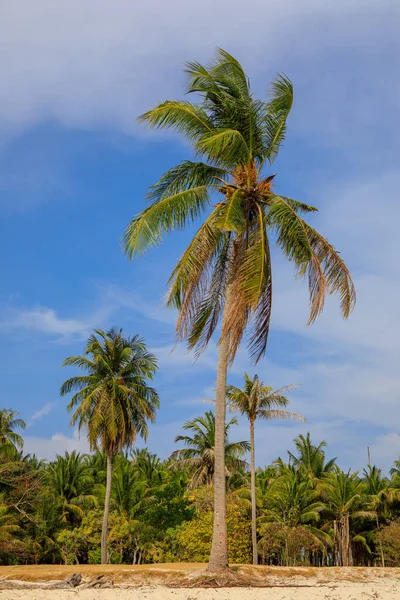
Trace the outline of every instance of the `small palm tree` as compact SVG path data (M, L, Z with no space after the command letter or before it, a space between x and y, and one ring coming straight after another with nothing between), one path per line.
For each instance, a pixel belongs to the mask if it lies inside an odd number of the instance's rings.
M259 533L263 534L263 523L278 523L287 528L294 529L300 526L306 526L318 545L324 542L329 543L329 536L316 527L321 518L321 514L326 508L313 484L310 480L301 478L300 474L289 467L270 484L266 496L266 503L259 520L261 525ZM286 561L288 561L287 536L285 534L286 548Z
M338 294L343 318L348 317L355 303L355 292L349 271L336 249L303 218L304 214L316 211L313 207L275 192L273 186L275 176L266 168L274 162L286 133L286 121L293 105L293 86L286 76L278 75L272 84L269 101L257 100L252 94L249 80L239 62L227 52L220 49L215 60L208 68L194 61L187 64L188 93L195 93L201 100L196 105L186 101L167 101L145 113L139 119L150 127L176 130L192 147L199 160L187 160L167 171L148 193L149 206L132 219L125 232L124 245L129 258L159 244L166 233L184 228L205 214L203 222L172 273L167 304L178 310L177 335L200 353L206 347L221 320L216 390L216 415L214 533L209 565L209 571L223 570L228 567L224 451L227 372L246 330L250 330L249 349L255 363L265 354L272 307L272 279L271 240L275 239L284 256L294 264L298 275L308 280L311 310L308 324L313 323L323 309L326 293ZM212 200L212 194L218 195L218 201Z
M252 514L252 530L253 564L258 565L257 533L256 522L257 517L256 510L256 490L255 457L255 424L257 419L271 420L276 419L291 419L297 421L305 421L305 418L297 413L283 410L290 403L284 393L297 387L292 384L276 390L269 386L265 386L257 374L252 378L245 372L243 389L231 385L227 387L227 396L228 406L233 410L240 411L242 415L246 416L250 424L251 466L251 492Z
M6 453L14 452L23 447L23 439L19 434L14 431L16 428L25 429L27 424L21 419L17 418L18 412L8 409L2 409L0 412L0 449Z
M139 435L146 440L148 433L147 420L154 422L159 403L158 393L146 382L152 379L157 369L156 357L148 351L142 338L136 335L129 338L124 338L121 330L112 329L106 333L100 329L90 336L86 346L84 356L74 356L66 359L62 366L74 366L86 371L86 375L72 377L62 384L60 392L62 396L76 391L67 407L69 412L74 410L70 425L78 424L79 429L86 427L88 441L92 450L100 449L106 454L107 466L106 489L101 544L101 553L102 563L107 563L107 535L112 479L112 457L124 448L131 448Z
M326 462L325 452L324 449L327 445L325 441L321 441L319 445L314 445L311 440L309 431L304 437L301 433L294 441L298 455L288 452L289 458L289 463L296 469L300 470L303 476L316 480L321 478L325 474L332 472L336 469L336 457Z
M342 472L336 467L335 472L327 473L318 485L332 518L330 522L333 526L334 550L334 555L335 565L340 566L351 566L353 563L352 542L356 541L361 543L366 547L366 540L362 535L358 534L352 536L351 527L353 520L358 518L367 519L372 519L376 516L374 510L365 510L365 483L360 480L356 472Z
M369 465L363 472L363 480L365 484L365 491L368 507L374 511L378 538L380 549L381 561L382 567L385 567L385 561L381 535L381 519L385 520L389 515L389 506L392 501L393 495L395 499L398 495L393 493L389 480L382 475L382 470L374 466Z
M190 431L191 435L177 435L174 442L183 442L185 447L175 451L170 455L171 460L175 461L175 465L183 468L187 468L191 476L189 487L194 488L206 484L210 485L214 484L215 468L215 414L209 410L204 416L198 417L185 423L183 429ZM229 443L228 436L230 427L238 423L234 417L225 426L225 479L235 473L242 471L248 466L243 458L251 445L246 441Z
M50 463L47 468L46 475L46 479L50 488L62 502L64 520L73 522L75 518L79 520L84 516L83 508L87 508L95 506L97 502L95 495L88 493L94 487L94 480L91 473L88 457L74 451L70 453L66 452L64 456L56 455L56 460Z

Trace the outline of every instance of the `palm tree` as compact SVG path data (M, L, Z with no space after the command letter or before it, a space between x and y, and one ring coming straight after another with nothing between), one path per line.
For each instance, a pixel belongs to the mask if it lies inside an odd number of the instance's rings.
M0 409L0 449L8 454L23 447L23 439L19 434L15 432L15 428L25 429L27 424L21 419L17 418L19 412L9 409Z
M368 465L367 469L364 469L363 474L363 480L366 486L365 493L368 499L369 508L374 511L377 531L377 536L379 543L382 567L385 567L385 562L381 534L381 528L380 519L388 516L389 506L393 495L389 480L382 475L382 470L374 466Z
M318 492L309 479L302 479L299 473L289 467L271 483L268 489L266 500L266 505L260 518L261 527L259 532L263 533L263 523L280 523L285 528L293 529L305 525L318 544L329 541L327 535L315 526L320 520L321 514L327 507L321 500ZM287 530L285 535L286 549L286 564L288 564Z
M325 474L333 472L336 467L336 457L326 462L324 449L327 445L325 441L323 441L317 446L311 442L310 433L308 432L305 437L301 434L294 439L295 447L296 445L297 455L290 452L288 452L290 464L296 469L300 470L304 476L314 480L319 479Z
M215 61L207 68L194 61L187 64L188 93L196 93L201 100L198 104L182 101L167 101L145 113L139 120L152 128L174 129L191 144L199 160L187 160L167 171L148 193L149 206L134 218L125 231L124 244L129 258L159 244L164 234L183 228L205 214L205 219L171 275L167 304L178 309L177 332L178 339L187 339L189 347L201 352L209 342L222 316L216 386L216 415L214 531L209 570L218 571L227 567L226 503L224 449L226 407L225 398L227 372L246 329L250 329L249 348L252 359L257 362L265 353L271 315L272 277L270 239L275 239L286 258L293 263L299 276L308 278L311 308L308 324L313 323L323 309L327 292L339 294L343 318L349 316L355 302L355 292L349 271L334 247L302 218L301 213L315 212L316 208L274 192L272 181L276 175L265 172L267 164L272 164L285 137L287 119L293 104L293 86L286 76L278 75L272 84L270 97L267 102L254 99L249 82L238 60L220 48ZM219 195L218 202L211 203L212 192Z
M50 463L47 468L46 477L47 482L51 490L62 501L64 521L68 521L68 515L72 522L75 518L80 520L84 515L82 507L94 507L97 503L97 498L88 492L94 487L94 480L91 473L88 457L75 451L70 452L66 452L64 456L56 455L56 460Z
M360 534L353 536L351 534L351 522L356 518L371 519L375 517L374 511L369 510L365 510L365 483L360 480L357 473L345 473L336 468L335 472L327 473L319 485L324 500L332 517L334 544L334 557L335 565L340 566L351 566L353 562L353 555L351 542L360 541L365 547L366 543L365 538Z
M124 448L131 448L139 435L146 440L148 433L147 420L154 422L159 403L158 393L147 384L147 379L152 379L157 369L157 359L147 349L143 339L136 335L132 337L124 338L121 330L113 329L106 333L99 329L89 337L85 350L84 356L74 356L66 359L62 366L74 366L86 371L87 375L73 377L64 382L60 391L62 396L76 391L67 407L69 412L74 410L70 425L78 424L79 430L83 427L87 428L87 438L92 450L100 448L106 455L107 465L106 488L101 544L101 553L102 563L107 563L107 534L112 478L112 457Z
M252 532L253 564L258 565L257 533L256 524L257 515L256 512L256 486L255 463L255 423L257 419L263 419L267 420L278 419L290 419L298 421L305 421L305 418L297 413L283 410L290 402L283 393L297 387L292 384L276 390L269 386L265 386L257 374L252 378L245 372L243 389L231 385L227 387L227 396L228 406L233 410L240 411L242 415L246 416L250 425L251 465L251 493L252 515Z
M189 487L193 489L201 485L213 485L215 478L215 414L209 410L203 416L187 421L182 427L192 435L177 435L174 442L183 442L185 447L172 453L170 457L178 467L187 468L191 476ZM250 448L249 442L245 441L229 443L228 436L230 427L238 423L234 417L225 426L225 472L224 485L226 485L226 478L235 473L242 471L247 467L247 463L243 460L244 455Z

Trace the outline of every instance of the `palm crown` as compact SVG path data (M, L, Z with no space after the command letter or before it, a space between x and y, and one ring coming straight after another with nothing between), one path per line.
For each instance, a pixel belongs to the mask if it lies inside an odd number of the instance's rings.
M78 422L79 428L86 426L88 430L88 439L92 449L100 447L107 452L118 452L124 447L130 447L134 444L137 434L146 439L148 430L147 420L154 421L156 410L159 406L159 398L157 392L147 384L146 378L152 378L157 368L156 358L148 351L142 339L137 335L125 339L119 330L112 330L106 333L96 329L96 334L89 337L84 356L73 356L64 361L63 366L76 366L86 371L88 375L76 376L69 379L61 386L61 396L76 390L68 406L69 411L75 409L71 421L72 426Z
M191 435L177 435L174 442L183 442L185 447L172 453L171 457L180 467L187 467L192 477L190 485L192 488L204 484L213 484L215 460L215 417L213 412L207 411L204 416L198 417L184 424L183 428L191 433ZM247 464L244 457L250 446L247 441L233 442L229 442L228 437L229 430L233 424L237 424L237 419L231 419L225 426L225 454L226 476L239 472L247 468Z
M295 266L299 275L308 277L311 308L308 322L312 323L322 310L327 292L339 294L343 317L348 316L355 302L355 292L348 269L332 245L304 220L301 215L317 209L274 192L272 181L275 176L264 172L265 166L272 164L285 137L287 119L293 103L293 86L286 76L280 75L272 82L270 98L267 102L256 100L251 93L249 82L239 62L223 50L219 50L216 61L207 68L196 62L189 62L186 69L189 79L187 93L199 93L200 101L197 105L186 101L166 101L143 115L140 120L152 127L174 129L190 142L200 161L185 161L167 171L148 193L149 206L132 220L125 233L124 242L129 257L160 242L164 233L184 227L212 207L171 276L167 304L180 310L177 327L178 337L188 338L189 346L200 352L213 334L224 306L226 310L222 328L222 338L229 334L229 355L232 360L246 328L250 326L249 347L252 358L256 361L265 353L271 313L272 289L272 275L269 240L275 239L282 252ZM221 200L211 206L209 195L215 191Z
M14 450L23 447L23 439L19 434L15 432L15 428L25 429L26 425L22 419L17 418L18 412L8 409L2 409L0 412L0 444L5 451Z
M244 378L244 385L243 390L237 387L232 385L227 386L227 398L229 407L233 410L237 410L247 417L250 422L254 422L260 418L269 420L278 419L290 419L300 421L305 421L304 417L294 412L283 410L289 403L288 398L283 394L297 387L294 383L275 390L270 386L265 386L256 374L252 379L246 372Z

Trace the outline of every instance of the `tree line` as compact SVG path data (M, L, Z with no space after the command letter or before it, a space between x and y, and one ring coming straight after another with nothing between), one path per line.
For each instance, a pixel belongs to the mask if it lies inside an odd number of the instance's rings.
M0 413L0 564L79 563L99 563L103 560L101 543L104 532L104 511L108 504L106 560L113 563L207 562L211 548L213 525L213 488L215 473L215 416L212 410L184 424L183 431L175 440L180 447L164 461L145 448L113 453L111 484L108 488L108 453L98 450L91 454L65 453L48 462L23 452L23 438L16 430L24 427L24 423L13 410L3 409ZM230 433L238 422L234 416L226 423L225 442L228 559L232 563L252 563L255 555L258 564L293 566L303 565L324 566L400 566L400 461L396 461L387 478L377 466L367 466L362 473L340 470L335 458L326 459L326 443L313 444L309 434L295 438L293 451L288 452L286 459L278 457L271 465L255 469L254 478L256 517L256 546L252 537L252 480L247 459L251 446L248 441L230 442Z

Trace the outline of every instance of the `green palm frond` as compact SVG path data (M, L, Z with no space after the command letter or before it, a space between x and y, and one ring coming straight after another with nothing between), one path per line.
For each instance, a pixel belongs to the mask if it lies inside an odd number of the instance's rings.
M131 258L137 253L143 253L152 246L156 246L161 242L163 234L169 232L174 229L184 228L187 223L196 219L205 208L209 201L208 189L207 185L201 185L180 191L168 197L164 197L156 203L146 209L131 221L126 230L123 239L127 255Z
M263 131L264 143L266 148L265 157L272 165L286 136L286 122L293 104L293 87L291 82L284 74L279 74L271 85L271 99L265 106L265 112L263 126Z
M299 218L296 212L282 197L274 196L271 202L268 214L268 219L270 225L277 235L277 242L287 258L295 263L296 267L300 270L311 261L313 256L312 249L303 220Z
M174 195L182 191L198 187L211 185L220 186L227 174L225 170L200 162L194 162L186 160L166 172L157 183L150 187L146 197L149 202L154 203Z
M231 168L238 164L245 164L251 155L249 149L243 136L238 130L226 128L220 128L204 133L196 142L195 147L199 154L203 155L215 164L224 167Z
M214 127L206 111L200 107L184 101L167 101L145 113L139 117L138 121L146 124L150 127L162 129L172 129L194 141L201 135L207 132L213 131Z
M318 212L318 208L315 207L292 199L285 196L280 196L287 204L297 212L303 213Z

